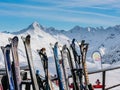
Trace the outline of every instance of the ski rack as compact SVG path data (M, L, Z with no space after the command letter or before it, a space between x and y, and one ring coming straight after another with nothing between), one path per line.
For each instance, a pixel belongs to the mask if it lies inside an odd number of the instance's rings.
M120 84L114 85L110 87L105 88L106 76L106 72L109 71L113 70L120 69L120 65L119 67L109 68L107 68L99 70L88 72L88 74L93 74L102 72L102 83L103 87L102 90L108 90L114 88L118 86L120 86Z
M102 83L103 87L102 90L109 90L118 86L120 86L120 84L114 85L110 87L105 88L106 76L106 72L109 71L113 70L120 69L120 65L119 67L110 68L106 68L101 70L91 71L88 72L88 74L92 74L101 73L102 71ZM57 80L59 78L54 78L52 79L50 80L52 81ZM73 77L71 76L70 74L69 78Z
M102 71L102 83L103 87L102 90L109 90L116 87L120 86L120 84L117 84L110 87L105 88L106 76L106 72L108 71L117 70L115 69L120 69L120 65L119 67L110 68L106 68L101 70L91 71L88 72L88 74L92 74L101 73ZM3 69L0 69L0 76L6 74L5 73L5 68L1 68ZM28 66L24 66L19 68L21 69L19 70L26 70L24 71L29 70L28 68ZM57 78L51 78L51 81L57 80L59 78L55 77ZM70 74L69 78L73 77L71 76ZM0 78L1 78L2 77L0 77ZM23 81L23 83L24 83L24 82Z
M6 70L5 68L1 68L0 71L0 75L5 75L6 73L5 69ZM29 68L26 64L26 66L22 66L21 65L20 70L26 70L24 71L29 70Z

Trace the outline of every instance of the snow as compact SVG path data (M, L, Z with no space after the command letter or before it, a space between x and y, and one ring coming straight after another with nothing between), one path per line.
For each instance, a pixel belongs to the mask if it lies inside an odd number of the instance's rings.
M1 40L0 38L0 46L4 46L7 44L9 44L8 38L13 38L16 34L19 38L19 44L18 48L20 64L21 66L23 65L27 65L27 61L24 47L23 43L21 39L21 36L25 36L24 37L28 34L32 35L31 36L31 42L32 54L34 62L35 69L39 69L41 73L41 75L44 75L43 68L41 63L40 58L36 50L41 48L44 47L46 48L48 57L49 57L49 70L51 75L54 75L56 72L53 54L52 49L50 45L50 43L54 44L57 40L61 46L65 44L68 44L68 40L70 40L70 41L74 38L75 38L79 41L84 40L89 43L89 49L87 55L87 64L89 71L91 71L98 70L97 66L96 66L91 57L91 54L95 51L100 51L102 55L103 68L110 67L120 66L120 45L119 47L120 40L120 26L118 25L104 29L103 27L95 27L97 28L89 27L85 27L85 28L78 26L76 26L72 29L68 31L60 30L58 30L52 27L48 28L46 28L41 25L37 22L34 22L25 29L15 32L11 33L3 32L0 33ZM107 72L106 77L107 75L106 82L106 87L107 87L120 82L119 77L120 71L119 69L117 70ZM91 83L94 84L97 78L101 79L102 78L101 73L97 73L99 74L91 74L89 78ZM4 61L2 52L0 49L0 68L4 67ZM120 86L119 88L111 89L114 90L119 90ZM79 52L79 47L78 50Z

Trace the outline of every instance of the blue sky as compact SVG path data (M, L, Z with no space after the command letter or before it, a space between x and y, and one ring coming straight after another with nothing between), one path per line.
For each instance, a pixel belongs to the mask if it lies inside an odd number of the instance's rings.
M60 29L68 30L77 25L85 27L91 26L96 27L102 26L105 27L111 26L118 25L120 24L120 0L0 0L0 31L17 31L25 28L33 22L36 21L40 23L42 25L46 27L50 27L51 26L56 28L57 29L62 30Z

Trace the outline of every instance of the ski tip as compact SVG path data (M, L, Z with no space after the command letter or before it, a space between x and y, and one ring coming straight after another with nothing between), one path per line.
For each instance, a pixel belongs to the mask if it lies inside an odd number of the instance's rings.
M8 38L8 41L11 42L12 38Z
M60 45L58 47L60 51L62 51L62 47L64 46Z
M5 50L4 52L5 48L4 46L1 46L2 53L4 54Z
M70 40L67 40L68 43L70 43Z
M25 41L25 37L21 36L21 38L24 42Z
M77 43L80 47L81 43L81 42L77 42Z
M1 48L3 51L5 47L3 46L1 46Z
M46 48L41 48L40 51L44 52L45 50L46 52Z
M5 46L1 46L1 49L4 55L4 52L5 54L6 50L10 50L8 51L10 52L11 45L9 44L8 44L4 47Z
M67 45L65 45L67 44L63 45L62 50L66 49Z
M82 39L81 44L84 44L85 42L85 40L83 40Z
M30 34L29 34L25 37L27 38L31 38Z
M50 46L53 48L54 45L51 43L50 42Z
M46 48L42 48L39 50L37 50L38 54L42 54L46 52Z
M19 40L17 36L15 36L11 39L17 41Z
M37 49L38 54L41 54L41 50Z
M2 48L4 48L4 46L0 46Z
M25 37L21 36L21 38L25 43L25 41L30 39L31 36L29 34Z
M57 43L56 41L55 46L58 46L58 42Z
M4 50L10 50L11 46L12 45L8 44L4 47L5 46L1 46L1 49L4 54Z
M28 34L25 39L25 42L28 44L30 44L30 40L31 36Z
M37 50L38 54L40 51L38 48Z
M74 43L76 39L74 37L72 40L72 43Z
M11 48L11 46L12 45L8 44L4 47L7 48Z
M17 36L12 37L14 38L8 38L8 41L11 42L18 41L19 40Z

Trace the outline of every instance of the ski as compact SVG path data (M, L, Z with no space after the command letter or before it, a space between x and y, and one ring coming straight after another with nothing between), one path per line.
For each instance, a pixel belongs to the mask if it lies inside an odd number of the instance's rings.
M81 90L84 90L85 89L84 86L82 79L83 71L81 65L80 55L78 55L76 48L75 41L78 41L75 39L73 39L71 45L72 50L73 54L76 67L77 71L77 75L79 79L80 85Z
M53 49L54 56L56 68L57 73L58 77L59 85L60 90L64 90L64 87L62 79L63 79L62 76L62 74L59 62L58 53L58 42L56 42Z
M75 73L76 69L74 67L71 55L71 53L69 49L66 45L62 46L65 48L63 49L67 51L66 55L67 54L68 61L70 68L73 80L74 90L80 90L80 89L79 85L77 81L76 72Z
M32 54L30 42L30 35L28 35L24 38L25 37L21 37L24 44L27 58L28 64L30 71L31 81L32 79L33 90L39 90L39 86L38 85L36 76L34 67L33 62Z
M83 69L85 81L85 89L88 90L94 90L92 86L89 82L89 79L87 69L86 60L86 56L88 48L88 43L85 43L85 40L82 40L81 45L79 45L81 51L82 61Z
M70 89L69 86L69 79L67 70L67 66L66 66L68 61L67 54L66 50L64 49L64 45L60 51L62 59L61 62L62 60L62 65L64 77L65 89L65 90L69 90Z
M72 48L73 55L74 57L74 61L75 63L76 69L78 69L78 54L76 50L75 43L75 39L73 39L71 45L70 43L70 47Z
M14 82L12 72L11 64L10 55L10 51L11 47L8 43L5 47L1 47L4 57L5 64L7 76L8 76L9 88L9 90L15 90Z
M15 84L15 89L17 90L21 90L21 82L20 69L19 61L18 52L18 41L19 41L17 36L16 36L12 38L9 38L9 39L11 46L11 50L13 58L13 64L12 62L14 70L14 71L13 75L14 73L15 82L14 80Z
M41 59L41 60L45 74L45 78L46 84L45 83L46 90L54 90L53 86L52 85L52 81L51 83L50 76L48 70L48 58L46 53L46 49L45 48L41 48L43 49L37 50L37 51Z

